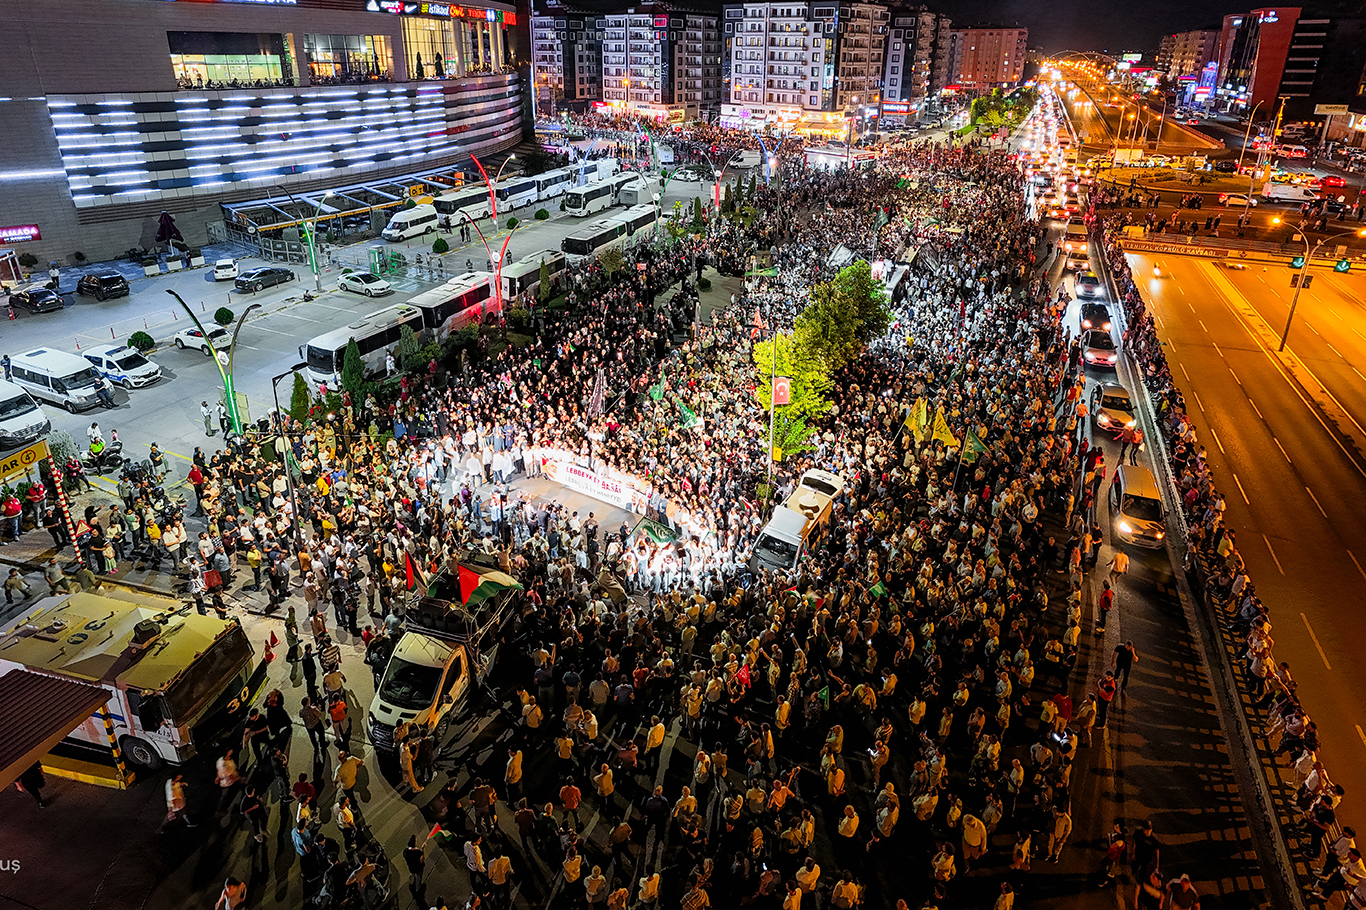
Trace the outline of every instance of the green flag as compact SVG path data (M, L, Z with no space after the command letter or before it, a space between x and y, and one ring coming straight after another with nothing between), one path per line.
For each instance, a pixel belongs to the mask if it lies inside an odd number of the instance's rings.
M869 589L869 593L875 597L883 597L888 595L888 590L883 582L880 581Z
M656 401L662 400L665 389L665 373L661 369L661 375L658 383L649 388L649 394L652 399Z
M965 445L962 457L964 461L970 464L975 463L979 456L986 451L986 447L972 429L968 429L966 434Z
M828 710L830 706L830 691L829 686L825 686L817 693L826 710Z
M701 423L700 418L680 400L678 403L683 419L680 428L685 430L693 428Z

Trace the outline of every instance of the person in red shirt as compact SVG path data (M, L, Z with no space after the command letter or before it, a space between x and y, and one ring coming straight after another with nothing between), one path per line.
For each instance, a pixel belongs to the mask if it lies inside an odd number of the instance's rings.
M1103 589L1098 602L1099 614L1096 627L1096 633L1099 634L1104 632L1109 612L1114 608L1114 592L1109 581L1105 580L1103 584Z
M1097 701L1097 709L1096 726L1105 727L1109 707L1115 696L1117 689L1117 683L1112 670L1107 670L1097 683L1096 693Z

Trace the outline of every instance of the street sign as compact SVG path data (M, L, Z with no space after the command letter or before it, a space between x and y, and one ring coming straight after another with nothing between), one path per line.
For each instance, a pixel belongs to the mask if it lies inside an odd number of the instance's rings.
M40 461L51 456L45 439L9 455L0 461L0 483L6 483L13 478L26 474L35 469Z
M1315 108L1315 114L1326 114L1330 115L1345 114L1349 113L1349 106L1346 104L1317 104Z
M1303 268L1305 263L1305 256L1295 256L1290 263L1290 267L1297 269Z
M1342 258L1334 266L1334 272L1345 273L1350 270L1351 264L1347 258Z

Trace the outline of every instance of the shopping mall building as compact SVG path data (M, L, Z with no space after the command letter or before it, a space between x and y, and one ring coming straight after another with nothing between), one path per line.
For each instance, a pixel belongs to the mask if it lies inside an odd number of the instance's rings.
M399 0L0 0L6 26L0 33L0 126L5 153L0 159L0 246L68 265L77 251L92 260L116 257L131 247L151 247L160 213L169 212L191 247L227 238L224 204L268 197L321 198L321 192L451 167L519 143L523 129L523 78L529 10L491 1L474 6ZM359 204L351 197L331 197L322 212Z

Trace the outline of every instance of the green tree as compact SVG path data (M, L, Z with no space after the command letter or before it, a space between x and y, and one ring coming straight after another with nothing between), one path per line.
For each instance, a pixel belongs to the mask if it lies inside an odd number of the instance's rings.
M214 321L219 325L225 327L231 324L235 317L231 309L224 307L219 307L213 315Z
M610 276L621 270L624 266L624 257L619 247L613 247L604 251L599 257L599 261L605 271Z
M821 282L811 288L811 301L795 321L793 332L797 346L822 365L829 374L838 371L856 355L860 347L856 312L845 308L829 291L833 282Z
M289 409L290 416L296 420L302 422L307 418L312 402L312 397L307 382L300 373L295 371Z
M858 260L842 269L829 284L832 293L842 306L857 313L856 337L863 346L885 334L891 319L886 292L883 284L872 275L870 264L863 260Z
M722 197L721 210L723 214L729 214L735 211L735 202L732 190L732 184L727 183Z
M752 358L756 368L756 398L765 410L770 409L771 393L771 377L775 375L788 377L790 381L789 405L779 407L779 414L791 419L820 416L828 411L831 404L826 394L833 384L821 359L800 345L794 333L786 332L757 342L753 347Z
M397 360L401 369L406 372L412 372L422 367L421 354L422 347L412 326L404 324L400 329Z
M365 369L359 347L355 339L351 337L345 349L340 381L342 388L352 395L353 401L358 401L365 384Z
M694 230L702 230L706 225L706 221L703 212L703 204L700 196L696 196L694 200L692 219L692 226Z
M815 431L809 427L805 419L801 417L790 417L783 408L776 416L773 429L773 444L780 454L780 458L813 450L817 447L811 442Z
M756 198L757 192L757 182L755 173L751 173L745 198L751 202Z
M537 298L539 302L544 303L550 299L553 293L550 270L547 262L543 258L540 263L538 282Z

